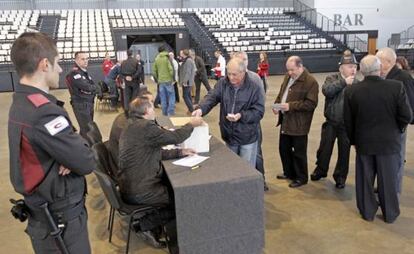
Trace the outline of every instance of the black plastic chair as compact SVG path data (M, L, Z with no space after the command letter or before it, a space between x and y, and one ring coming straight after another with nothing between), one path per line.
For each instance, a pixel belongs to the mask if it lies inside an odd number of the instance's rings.
M99 81L96 86L96 99L97 97L95 108L97 110L98 110L100 105L102 109L104 109L106 105L109 111L111 108L111 100L117 97L115 96L117 95L112 95L109 93L109 89L107 85L102 81Z
M128 233L125 253L129 253L129 248L130 236L132 228L132 223L139 223L139 219L145 216L146 214L157 210L158 208L154 206L146 205L129 205L123 202L118 189L114 181L106 174L101 171L95 170L94 172L97 177L103 191L107 199L111 206L111 210L109 222L109 242L111 242L112 235L114 222L115 210L122 216L129 216Z
M96 122L89 122L88 125L89 130L87 133L87 139L90 145L91 146L92 146L97 143L102 142L102 135L100 131L98 126L97 126Z
M132 228L132 222L139 224L139 219L148 213L153 212L163 206L149 205L131 205L127 204L122 200L116 181L107 173L111 171L109 164L108 157L109 155L104 144L102 143L97 143L92 148L94 152L96 163L97 161L97 168L94 172L103 191L105 196L109 203L111 207L108 221L109 237L109 242L111 242L112 236L115 212L116 210L122 216L129 216L128 233L126 248L126 253L128 253L129 249L130 236Z

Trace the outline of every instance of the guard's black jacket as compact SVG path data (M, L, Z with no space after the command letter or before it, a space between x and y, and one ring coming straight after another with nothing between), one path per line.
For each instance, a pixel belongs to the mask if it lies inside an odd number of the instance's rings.
M75 64L70 72L66 75L65 82L68 88L71 95L71 101L76 103L77 102L88 102L93 103L96 92L96 86L88 73Z
M52 205L57 202L63 207L77 203L84 197L86 187L84 175L91 173L95 168L95 163L91 149L87 145L86 141L79 135L75 133L67 113L55 97L31 86L19 85L14 94L9 114L8 130L10 161L10 179L15 190L24 196L25 200L29 207L47 202ZM63 176L59 175L59 169L61 165L71 170L71 174Z

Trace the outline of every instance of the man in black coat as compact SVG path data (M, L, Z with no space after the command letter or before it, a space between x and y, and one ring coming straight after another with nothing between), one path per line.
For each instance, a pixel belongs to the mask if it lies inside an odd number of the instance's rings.
M397 56L394 50L390 48L382 48L377 52L376 56L380 59L381 63L381 75L383 78L401 81L403 84L405 89L412 109L414 109L414 80L409 72L399 69L396 65L396 60ZM401 136L401 140L400 163L398 173L398 178L397 189L398 193L401 193L402 187L402 183L404 171L405 157L406 148L407 132L403 132ZM412 120L411 124L414 123Z
M361 60L361 72L365 77L363 81L345 90L344 107L344 120L350 143L356 147L356 190L357 206L363 219L370 221L374 219L379 205L383 214L384 222L393 223L400 214L399 203L396 185L397 181L397 172L399 164L399 154L401 147L401 135L412 118L412 113L404 87L399 81L383 80L380 76L380 70L381 62L376 56L368 55ZM379 204L374 193L374 182L377 175Z
M359 81L355 77L357 70L357 63L354 55L347 49L342 57L340 62L339 73L329 75L326 79L322 87L322 92L325 97L325 101L324 116L326 117L326 121L322 125L320 145L317 152L316 168L311 175L311 181L317 181L327 176L327 174L332 153L335 142L337 139L338 151L338 157L333 175L333 177L336 183L336 188L340 189L344 188L349 169L349 164L350 144L345 129L343 117L343 110L344 92L347 87L352 85Z

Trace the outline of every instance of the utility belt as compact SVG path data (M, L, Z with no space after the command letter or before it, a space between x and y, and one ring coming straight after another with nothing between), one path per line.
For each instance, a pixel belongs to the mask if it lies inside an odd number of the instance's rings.
M66 224L67 222L79 217L84 210L85 204L85 198L78 202L78 203L68 207L63 208L59 210L54 210L53 208L53 204L49 205L49 207L50 213L54 220L58 225ZM43 210L42 211L40 207L38 208L29 208L30 212L30 217L32 220L39 221L43 223L48 223L48 219L45 214Z

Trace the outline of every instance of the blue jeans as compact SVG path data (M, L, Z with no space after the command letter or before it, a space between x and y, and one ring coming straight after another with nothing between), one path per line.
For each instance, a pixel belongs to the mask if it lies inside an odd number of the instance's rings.
M171 82L166 82L164 83L160 83L159 86L159 93L161 102L162 110L163 115L168 116L174 115L175 113L175 94L174 87Z
M193 112L193 107L191 95L191 91L192 87L190 86L182 86L183 88L183 98L185 103L187 107L189 112Z
M256 164L258 142L257 141L255 142L250 144L244 145L234 145L226 144L228 148L245 160L254 168L255 168Z

